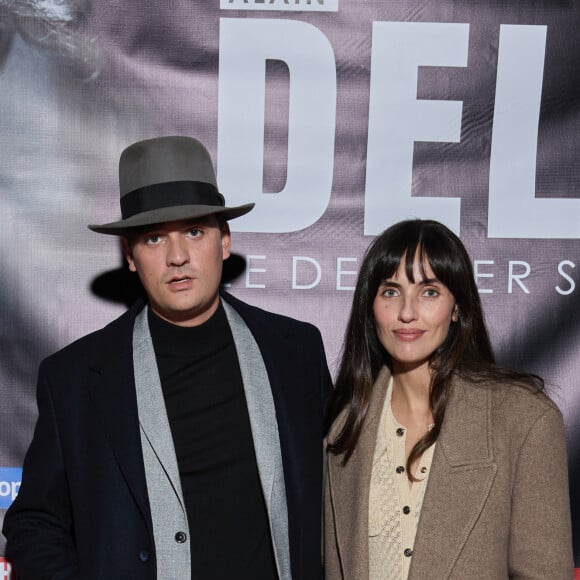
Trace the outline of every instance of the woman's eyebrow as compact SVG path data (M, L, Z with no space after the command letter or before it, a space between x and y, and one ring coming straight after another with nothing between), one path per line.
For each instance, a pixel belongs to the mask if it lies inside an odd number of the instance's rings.
M422 285L441 284L440 280L434 277L432 278L426 278L419 281L416 283ZM391 279L386 279L381 282L381 286L387 285L391 286L400 287L401 285L397 282Z

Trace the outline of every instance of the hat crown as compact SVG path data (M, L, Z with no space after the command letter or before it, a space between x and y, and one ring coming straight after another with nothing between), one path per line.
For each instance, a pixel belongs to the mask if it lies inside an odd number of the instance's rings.
M180 136L165 136L138 142L127 147L121 154L119 165L120 200L122 220L103 224L94 224L87 226L95 232L113 235L125 235L130 229L161 223L199 218L219 213L222 219L228 220L247 214L254 206L254 202L232 207L226 206L224 196L219 192L210 154L203 144L195 138Z
M203 144L194 138L182 136L170 136L151 139L135 143L126 148L121 155L119 165L119 180L121 197L136 190L156 184L183 181L208 183L217 188L217 183L213 166L209 153Z

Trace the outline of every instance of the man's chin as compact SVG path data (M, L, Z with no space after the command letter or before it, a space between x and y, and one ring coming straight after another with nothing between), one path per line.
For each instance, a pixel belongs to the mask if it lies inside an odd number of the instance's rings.
M166 308L152 307L153 311L161 318L170 323L179 326L189 327L201 325L208 320L215 312L219 304L219 299L207 303L191 305L184 305L174 306Z

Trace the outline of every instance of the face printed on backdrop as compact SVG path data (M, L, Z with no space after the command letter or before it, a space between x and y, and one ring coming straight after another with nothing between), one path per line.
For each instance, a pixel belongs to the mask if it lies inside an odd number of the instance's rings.
M192 135L206 143L216 163L219 186L230 204L257 202L254 211L232 222L232 251L245 257L246 267L227 289L250 303L312 322L321 328L331 368L335 369L361 257L373 236L400 219L412 216L439 219L461 235L472 256L490 331L500 362L544 375L572 434L580 427L580 395L576 386L580 358L580 326L576 323L580 225L579 121L572 111L578 98L578 29L574 6L529 6L515 1L478 6L446 0L428 5L413 0L397 4L328 0L264 3L236 0L194 4L179 0L171 6L143 6L131 0L112 11L107 3L13 3L0 14L0 82L2 174L1 182L3 279L0 318L5 347L0 356L0 393L9 419L0 421L0 466L19 466L35 423L34 385L39 360L78 337L103 326L123 311L125 305L105 300L94 293L91 285L101 275L119 268L123 260L118 241L89 232L85 225L119 218L116 170L120 151L131 142L163 134ZM580 453L573 439L571 465ZM42 7L52 15L42 21Z

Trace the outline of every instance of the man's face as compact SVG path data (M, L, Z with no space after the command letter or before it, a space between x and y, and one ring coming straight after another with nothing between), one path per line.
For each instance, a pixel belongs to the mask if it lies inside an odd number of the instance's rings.
M122 238L123 250L131 271L137 272L149 298L150 306L157 315L171 323L181 326L196 326L208 320L218 307L219 301L218 291L222 272L222 261L230 256L231 237L227 222L220 226L215 215L205 217L154 225L145 229L134 237L131 244L126 238Z

